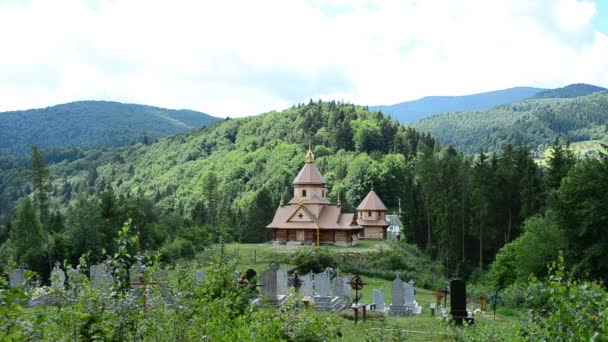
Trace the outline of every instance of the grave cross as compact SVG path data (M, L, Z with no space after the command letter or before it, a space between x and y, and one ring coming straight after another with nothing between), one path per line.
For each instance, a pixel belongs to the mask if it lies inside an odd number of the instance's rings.
M496 291L495 294L492 295L490 299L491 305L492 303L494 316L495 318L496 313L496 309L498 304L502 301L501 297L498 293L498 291Z
M352 290L353 288L356 292L355 299L355 305L359 304L358 303L359 298L358 291L362 289L363 288L365 284L362 280L359 275L355 275L352 279L350 283Z

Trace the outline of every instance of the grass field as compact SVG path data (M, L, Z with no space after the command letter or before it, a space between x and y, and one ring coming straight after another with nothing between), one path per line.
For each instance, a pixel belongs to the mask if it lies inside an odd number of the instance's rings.
M570 148L573 152L576 157L580 158L584 157L588 155L592 155L601 149L600 142L605 144L608 142L605 140L589 140L587 141L574 142L570 144ZM537 164L545 166L549 157L551 156L551 148L547 148L544 152L540 158L535 159Z
M366 339L374 341L390 336L398 340L419 341L448 341L452 335L448 332L457 329L478 329L474 326L470 327L456 328L443 322L439 310L435 311L435 316L431 316L429 306L436 301L433 291L416 287L416 301L424 308L421 315L402 317L398 317L376 313L366 322L360 322L356 327L353 321L342 317L336 312L336 319L341 321L343 325L343 334L342 341L361 341ZM271 262L278 260L289 260L289 256L297 251L300 246L275 246L268 244L229 244L225 246L225 251L238 253L240 260L239 269L253 268L259 273L267 268ZM498 307L496 318L490 312L477 314L475 318L478 323L501 327L508 329L519 321L524 314L520 311ZM372 289L384 290L386 307L391 304L391 288L392 282L383 279L368 277L362 277L365 285L362 291L363 295L360 302L365 303L372 303ZM349 248L337 247L321 247L330 248L337 253L366 252L392 248L387 243L375 241L362 241L358 246ZM473 311L479 308L479 302L469 297L468 308ZM292 268L296 265L282 263L281 267ZM450 305L448 296L447 305Z

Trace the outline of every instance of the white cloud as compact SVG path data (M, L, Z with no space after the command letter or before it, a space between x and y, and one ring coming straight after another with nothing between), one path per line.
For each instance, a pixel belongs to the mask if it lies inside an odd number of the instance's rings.
M429 95L456 95L523 85L546 87L559 87L575 81L608 86L607 62L608 38L589 26L596 9L593 1L545 0L387 1L333 2L293 0L203 2L192 0L170 2L156 1L101 1L94 7L74 0L58 1L33 0L25 3L0 3L0 39L3 48L0 57L0 110L25 109L84 99L104 99L199 110L220 116L243 116L287 107L296 102L306 102L310 98L341 99L360 104L388 104Z

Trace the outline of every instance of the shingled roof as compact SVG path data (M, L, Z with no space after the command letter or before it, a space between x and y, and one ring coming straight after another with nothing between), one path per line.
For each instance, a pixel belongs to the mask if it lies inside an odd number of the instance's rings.
M363 200L357 208L358 211L386 211L388 210L382 201L372 189L368 194Z
M297 175L293 182L293 185L327 185L327 182L317 167L313 159L313 162L307 162Z

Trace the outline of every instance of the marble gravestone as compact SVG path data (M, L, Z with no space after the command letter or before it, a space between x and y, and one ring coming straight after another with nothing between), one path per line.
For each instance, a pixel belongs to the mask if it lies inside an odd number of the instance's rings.
M391 289L392 301L390 307L390 313L394 315L403 315L407 314L407 307L405 304L405 297L403 285L403 281L399 277L399 273L397 273L395 279L393 280Z
M330 272L324 272L315 275L314 280L314 285L316 294L314 297L315 309L325 311L333 311L341 309L343 305L342 298L335 296L330 296L331 282L330 277Z
M381 292L383 291L377 289L373 289L373 303L375 304L377 312L378 311L385 311L385 303L384 292Z
M287 298L287 295L280 295L278 292L278 274L277 270L269 269L263 271L261 275L261 295L267 300L269 305L273 307L276 307L284 304ZM260 304L264 304L264 302L260 301Z
M205 279L205 275L204 271L198 270L196 270L195 273L194 280L197 282L203 281Z
M403 283L404 296L404 300L405 304L408 309L408 313L417 314L421 314L422 311L422 307L418 305L418 304L415 299L415 292L414 287L410 284L412 283Z
M65 272L60 268L60 263L56 262L54 267L51 273L51 287L55 289L59 289L63 290L66 278Z
M103 264L92 265L90 268L90 274L92 287L95 289L102 289L104 293L108 293L111 283L112 285L112 278L111 271L107 265L102 263Z
M280 296L287 296L288 294L288 278L287 269L282 269L284 270L278 270L277 273L277 295Z
M312 296L313 294L313 275L311 272L310 274L299 277L302 282L301 289L300 289L302 297L308 296Z
M20 269L15 269L9 273L9 285L12 289L13 288L25 285L25 281L24 270Z

